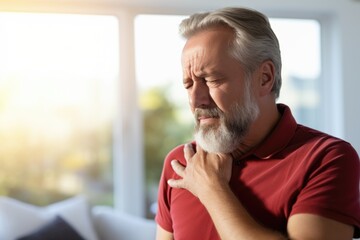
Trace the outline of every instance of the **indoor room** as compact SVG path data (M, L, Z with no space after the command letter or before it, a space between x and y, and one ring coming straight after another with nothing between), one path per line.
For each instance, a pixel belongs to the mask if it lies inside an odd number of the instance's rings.
M356 24L360 22L360 0L338 0L301 1L289 0L231 0L221 1L211 0L183 1L151 0L0 0L0 231L0 239L16 240L49 224L57 215L79 233L82 239L94 240L121 239L155 239L156 224L154 219L158 211L158 189L166 156L176 146L193 141L195 120L189 106L187 91L183 85L182 52L186 41L179 33L179 24L194 13L214 10L225 7L243 7L257 10L266 15L280 43L282 66L282 87L277 103L284 103L290 107L296 122L349 142L356 151L360 154L360 94L356 92L360 87L359 71L360 63L360 29Z

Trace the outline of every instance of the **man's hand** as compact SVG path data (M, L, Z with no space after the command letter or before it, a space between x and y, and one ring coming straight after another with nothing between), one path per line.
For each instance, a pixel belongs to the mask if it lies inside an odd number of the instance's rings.
M289 238L280 233L267 228L261 225L251 216L232 192L229 185L232 169L232 159L231 155L207 153L199 147L194 151L191 144L186 144L184 148L184 153L187 164L186 168L177 161L173 159L172 166L174 170L182 179L177 180L171 179L168 182L171 187L188 189L192 194L198 197L208 211L221 238L225 240L242 239L251 239L284 240ZM308 214L295 214L289 218L288 225L288 236L292 239L318 239L325 240L351 239L353 232L353 227L339 222L316 215ZM166 238L157 238L160 239L168 239Z
M187 163L186 167L181 165L176 159L171 162L173 170L183 179L176 180L171 179L167 182L171 187L178 188L182 188L186 189L201 200L206 196L208 191L221 191L230 181L232 169L232 159L231 155L223 154L208 153L203 150L197 145L195 152L191 144L185 144L184 149L184 155Z

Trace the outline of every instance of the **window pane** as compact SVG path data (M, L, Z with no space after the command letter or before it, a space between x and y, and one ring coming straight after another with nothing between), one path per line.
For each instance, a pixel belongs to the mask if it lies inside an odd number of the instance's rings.
M184 17L178 16L141 15L136 18L135 25L136 76L140 93L140 97L139 102L143 117L144 141L144 152L146 171L146 189L148 217L152 219L151 205L156 202L158 181L160 176L165 155L176 145L189 141L192 136L192 128L193 118L188 108L187 97L182 85L182 72L180 62L180 56L184 41L178 36L178 26L180 22Z
M270 19L273 29L279 40L283 65L282 71L283 83L280 95L278 102L282 102L290 106L294 115L298 122L314 128L321 129L322 123L324 121L321 106L322 102L320 90L321 65L320 38L320 26L319 21L307 19Z
M182 85L182 74L180 62L181 51L185 41L181 39L178 33L178 27L184 16L148 15L139 15L135 22L136 44L136 68L137 80L140 93L140 106L142 110L144 119L144 147L146 167L147 193L147 204L150 209L156 198L157 184L159 180L165 155L175 146L190 140L192 135L193 118L188 106L186 92ZM321 97L319 89L320 70L320 25L316 20L292 19L269 19L279 39L282 54L283 66L283 84L279 101L288 104L291 108L298 122L318 128L323 120L319 114L321 106ZM149 216L154 214L149 210Z
M35 204L41 205L60 200L80 193L88 195L94 203L113 204L112 163L112 127L116 112L116 81L118 77L118 24L116 18L107 16L46 14L1 13L0 18L0 136L2 140L0 148L0 194L9 196Z

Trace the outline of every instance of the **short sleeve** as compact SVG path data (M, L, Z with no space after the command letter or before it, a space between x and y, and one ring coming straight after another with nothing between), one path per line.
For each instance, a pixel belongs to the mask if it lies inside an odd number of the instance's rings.
M172 169L171 164L170 164L172 160L176 159L182 162L184 161L183 152L183 146L179 146L174 149L166 156L161 177L159 184L158 195L158 207L155 219L158 225L162 227L165 230L169 232L173 232L171 213L171 193L172 189L167 182L168 180L174 178L179 178Z
M173 232L172 225L172 223L170 215L170 204L168 196L168 191L169 187L167 183L166 172L167 167L166 166L166 160L164 164L163 170L159 184L158 195L158 205L157 212L155 218L157 224L167 231L169 232Z
M308 178L299 194L295 203L292 208L291 215L299 213L309 213L318 215L351 225L355 226L356 237L358 237L360 225L360 201L359 186L360 176L359 178L360 168L359 157L351 145L345 142L339 142L327 146L321 151L323 155L318 157L318 161L312 164Z

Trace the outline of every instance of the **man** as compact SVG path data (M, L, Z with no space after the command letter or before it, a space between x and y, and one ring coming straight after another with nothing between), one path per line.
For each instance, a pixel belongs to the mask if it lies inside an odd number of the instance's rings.
M159 188L158 209L156 220L158 224L157 235L158 240L174 239L185 240L290 239L344 240L359 236L360 219L359 180L360 165L358 155L349 143L296 123L289 108L276 102L281 86L281 61L278 41L270 26L267 18L259 12L241 8L226 8L212 12L193 15L181 24L180 31L187 41L182 52L183 82L188 94L190 106L196 121L195 142L178 147L171 151L166 158Z

